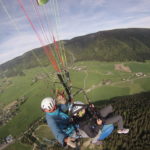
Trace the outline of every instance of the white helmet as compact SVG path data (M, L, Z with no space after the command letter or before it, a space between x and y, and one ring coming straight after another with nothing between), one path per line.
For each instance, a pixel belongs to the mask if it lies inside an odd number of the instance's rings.
M54 99L50 97L47 97L43 99L41 103L41 109L44 110L44 109L53 110L56 105L56 103L55 99Z
M77 111L78 112L85 107L85 104L83 102L77 101L73 103L70 108L69 110L75 117L77 115ZM83 105L83 106L82 107L82 105Z

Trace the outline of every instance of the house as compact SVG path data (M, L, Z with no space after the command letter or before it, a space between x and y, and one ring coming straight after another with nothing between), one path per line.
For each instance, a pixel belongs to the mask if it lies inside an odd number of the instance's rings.
M8 135L5 139L7 143L9 143L13 142L13 136L12 135Z

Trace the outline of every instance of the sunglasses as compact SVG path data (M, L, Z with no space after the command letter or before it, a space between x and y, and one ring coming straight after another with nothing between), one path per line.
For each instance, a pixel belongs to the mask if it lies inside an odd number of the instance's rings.
M77 115L77 116L81 117L86 113L82 110L78 112Z

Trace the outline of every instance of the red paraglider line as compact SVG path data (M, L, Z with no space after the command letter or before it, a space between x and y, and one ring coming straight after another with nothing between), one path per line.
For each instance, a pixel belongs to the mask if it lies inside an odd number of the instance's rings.
M39 19L39 21L43 32L44 32L43 36L44 34L44 38L45 36L48 42L49 40L45 31L44 28L41 18L41 16L39 10L36 6L35 4L34 6L34 4L35 3L31 0L31 3L32 1L35 9L36 14ZM61 61L62 59L60 54L57 53L60 53L56 51L56 47L55 49L56 53L59 60L63 63L62 64L64 63ZM51 33L48 35L52 36L50 35L52 34L53 37L53 34ZM59 52L59 47L57 47L57 48ZM57 60L56 62L58 63ZM48 29L48 31L49 31L49 30ZM53 40L53 42L54 42L54 41ZM54 54L54 53L53 52L53 54Z
M33 6L35 10L35 12L37 16L39 19L39 24L40 24L43 35L43 36L46 40L45 41L47 40L48 42L48 38L43 25L40 15L38 8L35 6L38 4L37 0L36 0L37 4L35 4L33 0L30 0L33 5Z
M48 57L50 62L52 63L53 67L57 72L61 72L61 70L59 68L53 55L50 48L47 46L46 47L42 39L38 33L30 18L27 13L25 7L23 5L22 0L18 0L18 2L26 17L30 24L32 28L36 34L36 35L42 46L44 50L44 51Z
M62 66L64 67L64 63L60 53L59 47L52 32L51 33L49 32L49 34L53 38L53 42L55 46L55 51L59 61L61 62ZM41 20L40 14L38 8L35 6L36 14L39 19L41 23L41 26L44 32L46 31L44 31L44 28ZM48 39L46 33L45 34L48 41ZM31 1L32 2L32 0ZM48 30L48 31L50 31Z
M64 62L63 61L60 53L58 44L55 39L54 34L53 37L53 41L55 45L55 49L58 57L64 67Z

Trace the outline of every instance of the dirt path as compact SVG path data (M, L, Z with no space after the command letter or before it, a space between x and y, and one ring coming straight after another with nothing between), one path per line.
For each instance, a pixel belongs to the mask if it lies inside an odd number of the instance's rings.
M3 109L4 110L11 108L13 105L17 104L17 101L16 100L12 102L5 106Z
M111 82L113 83L109 84L112 86L113 85L117 85L123 83L136 81L135 80L146 78L150 78L150 75L148 75L146 76L139 77L132 79L128 79L124 81ZM89 92L90 92L95 89L103 86L107 86L105 85L103 85L101 81L100 83L93 85L91 85L93 86L89 88L84 91L88 93Z
M14 141L16 140L13 141L10 143L5 144L1 146L0 145L0 150L2 150L9 146L10 145L16 142Z
M103 85L100 81L100 83L96 85L92 85L92 87L88 89L85 90L86 94L87 93L99 87L103 86Z

